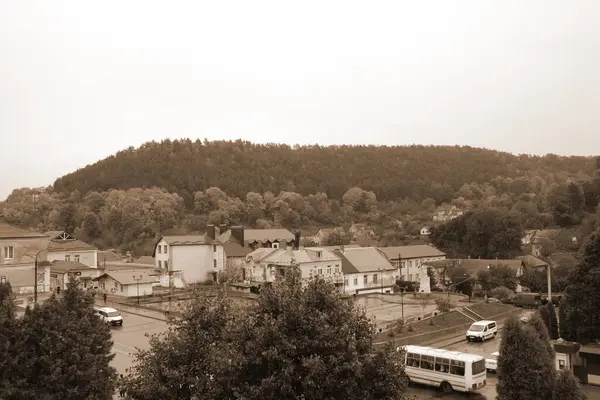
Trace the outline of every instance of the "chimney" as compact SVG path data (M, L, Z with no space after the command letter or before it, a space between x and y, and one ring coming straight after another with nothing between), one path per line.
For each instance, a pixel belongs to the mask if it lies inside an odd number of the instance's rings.
M301 240L300 241L301 235L301 233L298 229L295 233L294 245L294 249L297 250L300 248L300 244Z
M226 232L228 228L227 224L220 224L219 227L219 234L222 234Z
M244 241L244 227L242 226L232 226L231 229L231 236L238 241L239 244L243 247L245 246Z
M206 226L206 234L208 237L209 238L214 240L215 238L215 225L211 224L210 224Z

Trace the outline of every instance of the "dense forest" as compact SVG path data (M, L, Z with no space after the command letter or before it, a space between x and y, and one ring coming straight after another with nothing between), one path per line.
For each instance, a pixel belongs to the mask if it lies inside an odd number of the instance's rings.
M471 211L493 210L493 218L482 214L471 220L481 220L508 221L513 231L551 227L572 228L584 237L596 226L598 201L600 197L600 163L595 158L547 156L518 156L489 150L464 147L378 147L372 146L292 147L284 145L259 145L240 141L232 142L166 141L148 143L137 149L131 148L58 179L53 186L43 189L17 188L0 206L7 222L39 230L64 229L102 248L119 248L143 255L158 235L166 233L202 232L207 223L243 224L252 228L283 227L302 230L304 235L315 232L321 227L338 227L342 237L352 224L359 223L373 232L365 241L382 245L396 245L418 236L421 227L435 225L433 218L441 210L453 206L472 217ZM448 244L452 234L436 235L449 246L462 244ZM486 255L483 244L475 253Z

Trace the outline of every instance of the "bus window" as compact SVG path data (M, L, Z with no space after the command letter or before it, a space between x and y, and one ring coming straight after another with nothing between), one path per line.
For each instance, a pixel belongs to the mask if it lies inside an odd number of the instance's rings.
M434 357L432 356L428 356L422 355L421 360L421 367L422 369L433 370L434 368Z
M450 371L451 374L459 376L464 376L465 374L465 363L462 361L451 360Z
M420 364L420 356L419 354L411 353L407 353L407 366L418 368L419 368Z
M436 357L435 362L435 371L446 373L448 373L450 368L450 361L449 359L441 358Z
M485 360L481 360L472 363L472 375L476 375L482 373L486 371L485 362Z

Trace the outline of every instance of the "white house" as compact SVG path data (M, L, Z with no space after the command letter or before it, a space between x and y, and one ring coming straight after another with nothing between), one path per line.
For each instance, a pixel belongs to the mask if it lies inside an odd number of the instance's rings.
M127 271L108 271L93 280L98 282L98 287L100 291L109 294L126 297L134 297L151 295L153 286L158 281L157 277L151 274L146 270L131 270Z
M48 262L59 261L70 261L82 264L92 268L97 268L99 263L98 258L98 248L75 238L63 231L50 231L44 233L49 239L47 246L46 258Z
M244 280L248 283L259 283L272 282L276 280L278 276L282 276L293 264L297 264L301 272L301 277L306 280L314 276L320 276L338 283L341 285L342 281L341 259L331 251L320 248L307 248L299 250L294 250L291 246L286 249L260 248L247 255L243 273Z
M152 256L155 260L155 266L162 272L160 280L161 286L182 288L189 284L199 283L209 280L217 282L219 274L224 270L225 258L223 245L218 241L209 237L205 235L190 235L164 236L157 242Z
M45 292L49 290L49 269L41 264L45 259L45 247L48 241L48 237L40 233L36 232L27 231L11 225L5 222L0 214L0 280L10 282L15 293L19 294L32 293L35 287L34 281L37 281L37 286L38 292ZM38 275L36 278L34 270L36 258L38 261Z
M422 273L421 264L437 260L442 260L446 258L444 253L432 246L428 245L410 245L406 246L383 247L379 248L396 267L400 269L399 273L401 281L416 282L420 282Z
M72 261L54 260L50 266L50 284L51 290L56 290L57 287L65 289L70 277L72 276L79 280L81 286L85 289L92 287L92 280L100 275L100 270L96 268L85 265L79 262Z
M358 247L354 248L346 248L331 251L341 259L344 279L343 289L344 293L353 294L378 293L390 293L395 283L398 272L397 268L390 262L383 252L374 247Z

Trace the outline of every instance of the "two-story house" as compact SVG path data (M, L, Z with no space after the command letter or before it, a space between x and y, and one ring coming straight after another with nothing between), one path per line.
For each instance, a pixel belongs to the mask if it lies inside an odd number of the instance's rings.
M395 280L397 273L397 268L393 265L382 251L375 247L359 247L347 248L343 247L338 250L331 251L341 259L343 276L343 293L352 294L381 293L390 293L395 284Z
M225 265L223 244L205 234L203 235L188 235L162 236L155 246L152 256L155 260L155 266L160 272L160 280L161 286L182 288L189 284L200 283L208 280L216 282Z
M426 273L426 269L422 268L422 264L432 261L445 259L445 253L429 245L411 245L407 246L403 246L383 247L379 248L387 257L399 270L399 280L411 282L420 282L421 275Z
M225 262L225 272L229 281L243 281L243 271L246 255L259 248L299 249L300 239L300 232L293 233L286 229L247 229L242 226L233 226L221 225L217 228L213 225L207 225L206 230L207 237L213 238L223 245Z
M307 248L299 250L294 250L292 246L285 249L269 248L260 248L255 250L246 256L243 272L244 281L250 284L258 284L274 282L279 276L283 276L289 270L292 265L297 265L301 272L302 279L307 280L315 276L319 276L337 283L341 286L342 280L341 259L331 251L320 248Z
M59 261L71 261L85 265L92 268L97 268L99 263L98 256L98 250L96 247L84 242L73 237L65 231L50 231L43 234L49 238L47 246L46 258L48 262Z
M82 288L87 289L92 287L92 280L100 275L100 269L93 267L75 261L53 260L50 266L50 286L51 290L56 291L57 288L65 289L70 278L72 277L78 280Z
M38 292L45 292L50 290L50 274L49 267L44 265L46 245L48 241L48 237L40 233L25 230L6 223L4 219L0 215L0 281L10 282L16 294L33 293L37 281ZM38 277L35 276L35 268L36 260L38 263Z

